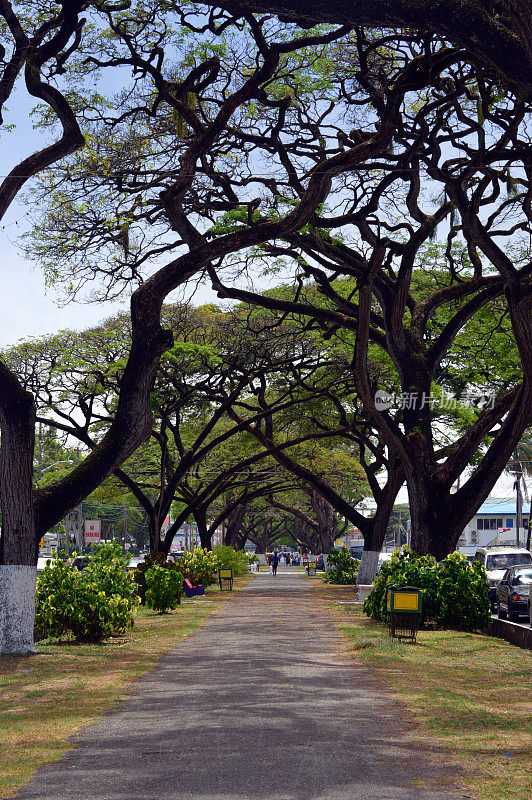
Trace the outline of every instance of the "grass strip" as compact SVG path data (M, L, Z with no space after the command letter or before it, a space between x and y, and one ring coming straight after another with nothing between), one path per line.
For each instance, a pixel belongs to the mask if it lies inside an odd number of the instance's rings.
M370 667L375 676L383 681L411 712L419 725L418 738L431 736L444 745L452 761L462 766L469 789L476 800L505 800L529 796L531 781L532 748L531 701L532 654L493 637L451 630L428 630L418 632L417 644L408 644L390 638L387 627L368 619L360 607L344 604L342 594L331 606L343 616L338 628L348 642L350 649ZM330 603L331 596L329 591L323 599ZM325 587L317 587L320 594Z
M131 683L150 668L180 640L191 634L233 594L210 586L203 597L185 601L170 614L160 615L141 607L136 614L134 627L127 635L113 638L99 645L76 644L72 642L57 644L46 642L39 644L37 654L29 656L3 656L0 661L0 798L10 798L19 786L27 782L38 767L59 760L71 746L69 739L75 732L107 711L119 700L126 697ZM254 578L248 576L235 580L234 589L241 588Z

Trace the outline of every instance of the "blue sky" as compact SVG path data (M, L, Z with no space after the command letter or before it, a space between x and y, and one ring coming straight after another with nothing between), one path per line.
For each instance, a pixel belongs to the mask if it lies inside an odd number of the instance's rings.
M27 226L28 207L15 200L5 217L0 222L0 278L2 289L0 296L0 347L5 347L29 336L40 336L53 333L64 328L82 329L93 325L114 313L119 308L118 304L91 305L73 304L60 309L55 301L57 296L53 290L46 291L42 273L35 265L25 261L15 242ZM8 174L20 160L44 145L42 132L34 131L28 116L32 105L24 91L10 98L5 119L6 124L15 123L17 127L12 131L3 134L0 144L0 175Z
M0 296L0 347L5 347L30 336L41 336L54 333L61 329L68 328L79 330L96 324L116 312L120 306L115 303L93 305L74 303L60 309L54 301L54 290L45 290L43 277L40 270L23 259L14 246L4 240L0 246L0 278L3 290Z

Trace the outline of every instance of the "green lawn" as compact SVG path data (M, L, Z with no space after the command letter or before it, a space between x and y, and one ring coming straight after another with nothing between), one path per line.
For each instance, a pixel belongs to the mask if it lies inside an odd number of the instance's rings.
M332 605L339 614L338 620L339 628L354 656L363 660L413 714L419 724L419 737L432 736L445 746L452 761L462 765L469 789L476 800L507 800L530 796L532 755L531 700L532 654L496 638L470 633L445 630L419 631L416 645L391 640L387 627L367 619L360 606L342 603L343 592ZM324 598L330 604L332 586ZM326 587L318 587L318 593L323 593Z
M0 662L0 798L10 797L20 785L28 781L38 766L58 760L70 747L68 738L82 726L100 716L117 701L126 697L132 681L150 668L181 639L193 632L233 594L210 587L204 597L185 601L172 613L160 616L141 607L136 614L134 627L127 635L114 638L101 645L53 644L45 642L38 645L38 654L30 656L3 656ZM251 576L234 580L236 590L252 580Z

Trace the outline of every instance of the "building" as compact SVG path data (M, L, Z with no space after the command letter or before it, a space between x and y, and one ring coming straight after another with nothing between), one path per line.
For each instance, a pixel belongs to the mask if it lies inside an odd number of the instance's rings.
M475 516L466 527L458 543L458 548L460 549L502 545L507 546L516 546L517 539L516 522L516 503L505 500L491 499L481 505ZM520 546L525 546L529 523L529 509L524 507L523 512L519 538Z

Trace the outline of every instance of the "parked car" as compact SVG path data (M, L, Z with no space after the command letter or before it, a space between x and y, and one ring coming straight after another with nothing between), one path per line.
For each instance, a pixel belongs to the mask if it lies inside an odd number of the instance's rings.
M78 555L73 558L71 565L73 569L75 568L81 571L89 565L90 557L86 555Z
M383 564L391 560L393 554L390 552L380 552L378 558L378 566L377 571L379 571Z
M137 556L132 556L129 561L127 567L128 570L132 570L136 569L139 564L143 563L145 556L143 555L135 555Z
M532 566L515 566L508 569L504 574L497 587L497 613L499 618L505 618L507 615L510 620L514 621L521 615L529 615L530 589L532 585Z
M37 573L38 573L42 572L45 568L47 564L47 562L52 560L51 556L42 557L40 556L37 560Z
M532 554L527 550L523 548L516 548L499 546L497 547L488 547L480 548L475 552L474 560L479 561L486 568L490 602L493 610L495 607L497 596L497 586L499 582L503 577L507 569L514 566L523 565L532 565Z

